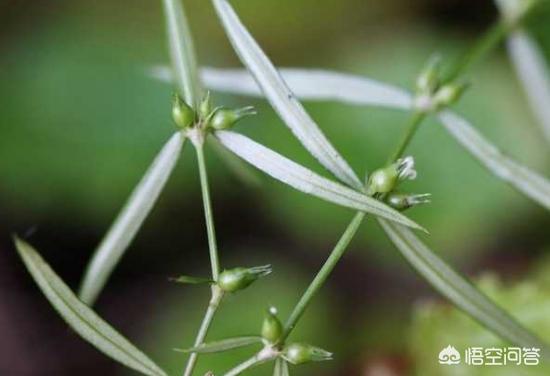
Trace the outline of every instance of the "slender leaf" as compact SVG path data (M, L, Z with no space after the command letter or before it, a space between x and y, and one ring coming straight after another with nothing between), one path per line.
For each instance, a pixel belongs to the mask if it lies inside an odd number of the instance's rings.
M67 323L72 328L84 339L108 356L124 365L146 375L157 376L166 376L166 373L144 354L77 298L69 288L30 245L16 237L15 242L18 252L33 278L52 305Z
M214 283L213 279L201 277L185 276L180 276L175 278L171 278L170 281L183 284L209 284Z
M184 349L175 349L175 351L183 352L188 353L214 353L226 351L251 345L260 343L262 342L262 338L258 336L247 336L243 337L238 337L221 340L208 343L204 343L192 348Z
M177 131L164 146L132 193L116 219L94 253L87 267L79 292L79 298L87 304L92 305L107 281L110 275L128 247L147 216L151 210L167 181L180 155L184 140L184 136Z
M550 210L550 181L504 155L500 150L490 143L473 127L464 119L449 111L444 111L437 116L448 131L458 142L484 165L492 174L505 181L531 199Z
M519 191L543 206L550 209L550 182L545 178L535 172L504 155L464 119L449 111L445 111L437 115L451 135L468 151L484 165L495 176L509 183ZM326 85L323 93L327 98L332 98L346 103L362 105L380 105L402 109L410 109L412 105L412 97L403 90L390 85L375 83L385 90L367 90L365 95L360 94L360 90L352 90L348 91L348 87L369 87L373 81L365 78L348 75L342 80L338 73L326 72L327 76L318 76L317 79L307 71L301 71L297 69L291 69L298 79L288 81L292 83L300 82L298 93L304 94L304 98L309 99L308 91L313 92L315 88L323 86L322 78L331 84ZM243 85L248 86L243 74ZM253 94L253 89L249 86L249 94ZM226 74L222 72L216 73L221 77ZM236 89L236 92L243 93L247 92ZM228 80L227 90L231 91ZM340 93L348 93L341 96Z
M485 166L494 175L510 184L520 192L546 208L550 208L550 183L547 179L503 154L464 119L449 111L445 111L438 116L452 136L469 152ZM301 93L304 99L315 99L320 97L309 97L316 87L325 87L322 92L326 97L346 103L358 105L368 105L392 107L398 109L407 110L412 108L412 96L402 89L389 85L379 83L363 77L347 75L345 80L338 73L326 72L326 76L320 75L316 77L306 70L292 69L297 78L288 82L292 84L297 84L296 93ZM224 90L245 94L255 95L256 93L250 84L243 76L243 88L236 87L233 91L231 88L234 78L228 79ZM349 87L361 88L363 85L366 89L365 94L361 94L361 89L347 91ZM368 89L373 81L382 90L372 90ZM217 72L220 83L225 75L225 72ZM325 80L331 84L324 86L322 80ZM208 75L205 70L204 76Z
M212 137L207 139L207 141L219 158L234 175L242 182L247 185L254 187L261 185L261 181L258 172L249 165L222 146L216 138Z
M413 228L422 229L420 226L390 207L375 199L345 186L325 178L273 151L240 134L229 131L217 131L216 136L225 147L243 159L274 178L300 191L342 206L369 213L400 223Z
M189 105L196 108L201 98L201 86L197 68L195 49L187 18L183 7L180 0L163 0L165 14L167 22L167 31L173 71L176 78L176 83L182 96Z
M439 292L459 308L499 336L517 345L528 347L537 347L542 349L545 354L550 355L549 348L535 335L530 332L509 315L441 259L417 238L414 233L402 226L379 219L381 226L394 244L404 257L419 274Z
M278 358L275 362L273 376L289 376L289 371L288 364L284 359L280 358Z
M359 105L369 105L383 107L408 109L412 107L412 96L403 89L371 79L338 72L316 69L279 68L278 71L296 97L312 101L335 101ZM205 67L200 70L201 77L205 86L212 90L249 96L263 97L262 91L250 73L242 69L221 69ZM164 66L156 66L151 71L151 76L166 82L173 82L173 75L169 68Z
M324 166L343 182L357 189L362 187L360 180L346 162L326 138L317 125L307 113L279 74L276 69L244 26L231 6L226 0L213 0L218 15L235 50L243 63L255 78L270 103L285 123L310 153Z
M520 81L527 96L530 106L538 121L547 140L550 141L550 78L548 74L548 67L543 56L542 52L531 37L523 29L517 29L509 35L507 43L508 51Z

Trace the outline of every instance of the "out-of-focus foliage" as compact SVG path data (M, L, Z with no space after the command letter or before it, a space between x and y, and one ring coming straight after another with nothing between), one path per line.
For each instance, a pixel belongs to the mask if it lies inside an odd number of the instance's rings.
M419 303L414 312L411 330L410 352L415 363L415 370L417 375L457 376L461 375L482 376L523 375L530 376L549 375L550 365L542 362L537 366L514 365L500 366L476 366L464 364L464 351L469 347L502 348L512 346L492 334L476 322L458 310L446 304L431 302ZM482 290L541 338L548 340L550 336L550 283L548 276L550 269L550 260L546 259L537 272L518 282L506 283L495 274L487 273L480 278L477 284ZM439 365L438 360L438 353L448 345L454 346L461 354L462 362L458 365Z

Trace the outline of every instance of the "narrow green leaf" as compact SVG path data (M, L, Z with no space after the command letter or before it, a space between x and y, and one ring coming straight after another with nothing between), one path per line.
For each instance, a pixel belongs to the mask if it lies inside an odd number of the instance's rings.
M281 358L276 359L274 369L273 376L289 376L289 371L288 364L285 360Z
M238 337L221 340L208 343L203 343L198 346L186 349L174 349L175 351L189 353L214 353L221 352L243 347L248 346L262 342L262 338L258 336L245 336L243 337Z
M542 52L533 39L523 29L517 29L509 35L507 43L508 47L508 51L520 82L527 96L529 104L547 140L550 141L550 78L548 74L548 67Z
M180 276L175 278L171 278L170 281L183 284L210 284L214 282L212 279L208 278L199 277L187 276Z
M134 190L109 230L95 251L87 267L79 292L79 297L82 301L91 306L106 283L110 275L135 236L156 201L167 181L180 155L184 142L184 136L178 131L166 143Z
M15 244L19 254L33 278L52 305L67 323L72 328L83 338L103 353L124 365L146 375L155 376L166 376L166 373L144 354L114 329L87 306L80 301L33 248L25 242L15 237Z
M331 99L348 104L382 106L404 110L411 110L413 103L412 96L402 89L390 85L384 84L360 76L344 75L345 78L334 72L324 72L324 75L312 75L308 70L291 69L295 78L289 78L289 83L297 86L291 86L303 99ZM476 158L494 175L510 184L520 192L546 208L550 210L550 183L547 179L503 154L464 119L449 111L444 111L438 116L452 136L468 151ZM229 92L233 92L249 95L259 94L251 82L246 80L242 73L229 72L227 81L225 81L226 71L217 71L211 81L219 81L212 86L218 85ZM235 83L237 77L242 78L242 87ZM319 95L312 94L319 88ZM547 112L550 106L544 106ZM331 83L324 86L324 81ZM283 76L287 70L283 70ZM168 78L164 73L164 79Z
M361 77L330 72L314 75L310 71L295 69L291 69L289 83L296 84L296 92L301 94L304 99L332 99L355 105L364 105L385 106L398 109L407 110L412 108L412 96L402 89ZM454 113L449 111L444 111L437 116L444 124L449 133L468 151L484 165L492 174L508 183L525 195L546 208L550 210L550 182L546 178L504 155L465 120ZM256 95L257 91L250 81L246 81L245 74L230 72L226 83L222 85L228 92L232 91L243 94ZM226 74L224 70L215 73L218 77L212 79L221 82L225 80ZM243 84L242 89L235 83L236 77L241 77ZM313 94L318 88L319 96ZM331 83L324 86L324 81ZM230 89L235 84L237 88ZM363 94L361 88L365 89Z
M258 172L249 165L222 146L215 137L209 137L207 141L219 158L236 177L242 182L247 185L254 187L261 185L261 181Z
M316 124L293 94L268 58L244 26L231 6L226 0L213 0L218 15L235 50L243 63L255 78L269 102L282 119L309 152L326 168L342 181L356 189L361 189L362 185L359 179L343 158L330 143Z
M202 92L200 81L198 74L195 50L193 40L185 12L180 0L163 0L165 14L166 18L169 46L173 70L179 90L186 103L194 108L198 108L199 101L201 100Z
M481 134L464 119L449 111L444 111L437 116L450 134L483 165L495 176L508 183L522 193L547 209L550 209L550 181L504 155L501 151L484 138Z
M375 199L345 186L325 178L252 140L242 135L229 131L217 131L216 136L225 147L235 154L274 178L300 191L342 206L369 213L418 229L423 228L397 211Z
M312 101L335 101L359 105L369 105L383 107L408 109L412 107L412 96L403 89L368 78L356 76L349 74L317 69L282 68L277 70L293 93L299 98ZM258 97L264 97L263 93L251 74L243 69L222 69L205 67L200 70L202 80L205 86L215 91ZM173 76L171 70L165 66L156 66L149 71L152 77L165 82L173 82Z
M379 219L380 224L390 239L405 258L418 273L440 293L448 299L455 305L483 325L501 337L517 345L529 347L539 347L548 355L549 348L535 335L530 332L478 290L468 281L447 264L417 238L414 233L402 226Z

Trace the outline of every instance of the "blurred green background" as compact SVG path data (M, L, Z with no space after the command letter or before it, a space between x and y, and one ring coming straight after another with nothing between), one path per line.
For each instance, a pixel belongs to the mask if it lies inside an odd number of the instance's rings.
M18 232L36 246L59 274L75 289L89 256L145 169L174 129L169 116L172 87L147 77L150 66L168 61L161 1L5 1L0 4L0 375L119 375L128 373L71 334L42 297L14 253L9 234ZM332 278L304 317L292 338L307 341L335 352L334 362L292 368L292 375L438 375L444 372L437 364L437 351L456 339L456 347L470 344L483 329L446 305L406 265L373 221L366 221ZM497 16L492 1L389 0L382 2L355 0L234 0L234 6L276 65L326 68L366 75L408 88L432 52L441 52L448 62L467 48ZM548 251L550 219L545 211L490 176L433 121L426 122L408 151L416 158L419 178L406 187L412 191L433 193L433 204L413 210L409 215L431 231L427 243L471 277L489 269L498 276L488 288L510 309L526 304L516 284L529 284L538 293L527 296L533 311L548 312L548 287L533 270L550 263L541 258ZM256 172L257 184L245 184L230 171L220 156L209 149L207 155L222 262L226 267L272 263L275 273L224 303L209 339L257 333L266 307L275 304L285 318L354 213L299 193ZM186 358L171 348L191 345L209 293L202 287L183 287L166 282L169 276L208 274L207 244L194 154L188 144L170 183L98 302L97 311L176 375L182 368ZM547 175L549 168L549 150L532 118L503 49L498 49L467 75L473 85L456 108L488 137L514 157ZM384 162L405 124L408 115L388 110L348 107L340 104L318 103L305 106L357 172L371 171ZM215 95L216 103L257 106L260 115L242 121L236 129L319 172L324 173L262 100ZM240 67L208 1L185 0L201 64L222 67ZM214 370L217 376L254 351L250 349L200 358L199 371ZM536 15L528 26L550 57L550 26L547 12ZM531 324L549 339L550 327L547 317ZM249 375L270 375L270 368L263 366ZM482 370L467 369L456 375L483 374Z

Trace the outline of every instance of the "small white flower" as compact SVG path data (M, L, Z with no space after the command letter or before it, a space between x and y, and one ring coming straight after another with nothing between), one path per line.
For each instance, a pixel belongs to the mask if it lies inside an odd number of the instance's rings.
M408 156L397 160L397 168L398 176L399 180L414 180L418 174L414 168L414 159L412 156Z

